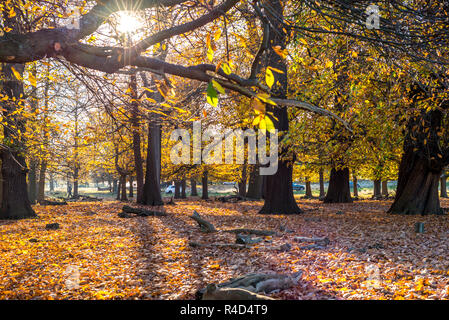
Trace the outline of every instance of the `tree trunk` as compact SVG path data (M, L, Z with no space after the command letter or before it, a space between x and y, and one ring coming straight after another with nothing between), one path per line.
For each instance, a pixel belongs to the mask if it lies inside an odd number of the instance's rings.
M55 188L54 181L55 183L54 178L54 173L50 173L49 177L50 176L49 186L50 192L54 192L54 186Z
M261 199L262 195L262 188L263 178L259 173L259 169L258 165L252 165L251 168L249 179L248 187L248 191L247 192L246 197L253 199Z
M358 186L357 188L358 181L357 177L354 173L353 176L353 191L354 197L358 197Z
M120 201L128 201L127 195L126 184L126 175L121 175L120 181L121 187L121 192Z
M66 189L67 191L67 198L71 198L72 196L72 188L71 183L69 177L69 175L67 175Z
M327 193L324 199L324 203L352 203L352 200L349 185L349 168L338 169L332 168L330 176L329 185Z
M12 114L17 108L16 102L10 100L2 102L3 114L6 125L4 123L4 140L13 144L9 150L2 150L1 154L2 164L2 201L0 209L0 219L17 219L37 216L32 208L28 195L26 176L28 170L26 164L23 154L25 153L25 143L22 136L15 136L15 132L19 129L24 132L25 119L18 119L19 116ZM23 93L23 83L16 78L13 73L12 68L23 75L24 68L24 64L14 64L4 63L2 69L2 93L10 98L14 97L18 100ZM13 126L16 129L12 130Z
M78 180L79 176L79 168L77 164L76 164L74 169L74 173L73 178L74 179L73 184L73 197L76 198L79 196L79 190L78 186L79 182Z
M134 193L133 180L133 176L130 175L129 180L129 197L132 198L134 197Z
M161 128L159 122L159 115L155 113L151 116L155 119L149 122L147 155L145 179L142 195L142 201L137 203L155 206L163 205L160 187L161 156ZM162 98L159 92L152 94L152 98L157 101L162 101ZM145 87L150 87L144 73L142 73L142 79ZM151 92L146 92L146 96L151 96Z
M44 159L41 164L39 175L38 190L37 201L39 202L44 200L45 198L45 177L46 173L47 163Z
M309 199L313 198L311 186L311 181L310 183L309 177L306 177L306 181L305 183L306 187L305 194L305 198Z
M117 192L118 182L115 178L112 183L112 192L115 193Z
M289 151L288 147L285 146L280 148L278 165L278 169L275 174L266 176L266 192L264 196L264 204L260 211L263 214L297 214L302 212L295 200L293 192L292 183L293 164L295 161L295 154ZM276 79L275 84L272 89L272 96L278 98L286 98L288 84L287 77L287 69L285 60L280 57L272 48L278 46L283 50L286 46L286 33L283 24L284 22L283 5L280 0L271 0L267 2L271 9L266 15L270 24L270 29L274 28L269 34L269 45L267 51L266 67L270 66L282 71L282 73L276 73ZM289 131L288 112L286 107L274 106L267 104L266 109L267 113L272 112L272 120L282 139L282 134Z
M373 194L372 198L377 200L381 198L381 180L374 180L373 183Z
M444 176L440 178L440 196L443 198L448 198L447 189L446 180L447 182L447 177L445 174Z
M28 175L28 189L30 202L35 205L37 198L37 172L39 160L35 156L31 156L29 164L30 169ZM31 84L32 92L29 98L30 102L31 112L36 112L38 106L37 89L36 84ZM31 64L31 72L33 76L37 79L37 70L36 63Z
M181 197L182 199L186 199L187 198L186 193L186 179L182 179L181 182Z
M324 171L325 170L321 169L319 171L319 183L320 193L319 198L321 199L325 197L324 177Z
M206 200L209 199L208 196L208 175L207 171L204 171L202 177L202 199Z
M388 181L382 181L381 186L381 193L384 198L387 198L389 193L388 190Z
M121 179L119 179L116 192L117 192L116 199L116 200L120 200L121 190L122 182L121 184Z
M139 116L140 118L139 105L137 101L138 97L137 92L137 79L135 74L130 76L130 80L129 87L131 91L130 95L132 100L131 107L132 107L131 114L132 140L135 166L137 189L137 196L136 200L138 204L143 202L143 189L144 185L143 166L143 159L142 161L141 147L140 124Z
M440 206L438 191L438 186L440 179L441 171L437 172L430 170L427 159L421 157L414 151L412 146L407 148L402 157L399 169L399 175L397 189L395 199L389 210L390 213L397 214L406 214L410 215L415 214L427 215L432 214L442 214L443 212Z
M180 188L181 190L181 181L177 180L175 180L175 191L174 198L176 199L180 199L181 197Z
M247 167L245 163L242 168L242 176L239 182L238 183L238 194L243 197L247 196L246 195L246 191L247 175L246 173Z
M197 189L197 184L195 179L191 179L190 184L191 182L191 196L198 196Z
M37 198L37 168L38 162L34 159L33 158L30 162L30 169L28 175L28 189L30 202L35 205Z

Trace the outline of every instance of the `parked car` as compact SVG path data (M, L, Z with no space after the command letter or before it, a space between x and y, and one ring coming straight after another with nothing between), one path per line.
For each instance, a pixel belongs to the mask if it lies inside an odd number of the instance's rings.
M353 188L353 181L349 181L350 190L351 189ZM360 190L361 188L360 184L358 182L357 184L357 189Z
M168 186L165 190L165 193L170 194L170 193L174 193L175 191L175 186L173 185Z
M300 191L301 191L305 190L305 186L303 185L301 185L297 183L294 183L292 184L293 190Z

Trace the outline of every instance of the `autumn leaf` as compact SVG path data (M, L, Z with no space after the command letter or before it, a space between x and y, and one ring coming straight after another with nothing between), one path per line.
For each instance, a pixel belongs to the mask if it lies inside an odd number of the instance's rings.
M14 75L17 80L22 81L22 77L20 73L13 67L11 67L11 71L12 71Z
M267 68L265 74L265 79L267 84L271 89L273 85L275 81L275 80L274 76L272 72L269 68Z
M217 91L216 91L212 82L210 82L207 89L207 102L212 106L217 107L218 103L218 96Z

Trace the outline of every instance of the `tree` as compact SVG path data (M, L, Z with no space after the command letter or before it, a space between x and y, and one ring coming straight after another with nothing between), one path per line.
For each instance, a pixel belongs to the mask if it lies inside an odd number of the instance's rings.
M2 88L2 96L8 98L1 103L4 111L4 116L7 123L3 131L4 141L3 145L5 145L1 153L2 166L1 170L2 178L2 200L0 210L0 218L5 219L16 219L33 217L37 216L31 207L31 203L28 197L26 178L27 167L23 156L25 144L22 137L16 135L16 132L25 131L23 119L12 115L24 102L22 98L23 94L23 83L19 78L23 76L24 64L16 64L4 63L2 69L2 75L3 79ZM17 127L17 131L11 129Z

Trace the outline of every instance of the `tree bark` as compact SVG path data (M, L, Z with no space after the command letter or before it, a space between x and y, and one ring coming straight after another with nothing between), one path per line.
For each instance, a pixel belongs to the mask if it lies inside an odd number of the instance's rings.
M160 185L161 157L161 127L159 123L159 115L154 112L152 121L149 121L147 157L146 164L145 181L144 183L141 202L137 202L146 205L158 206L164 204L162 200ZM161 93L155 93L151 96L157 101L162 101ZM148 81L143 73L142 78L145 87L149 87ZM149 92L145 92L147 96L152 94Z
M54 178L54 173L50 172L49 176L50 176L49 186L50 192L54 192L55 183Z
M207 171L204 171L202 177L202 199L206 200L209 199L208 196L208 175Z
M121 180L119 177L118 186L117 184L117 188L116 192L117 190L116 200L120 200L121 188L122 182L121 184Z
M121 175L120 181L121 187L121 192L120 201L128 201L127 195L126 182L126 175Z
M197 188L197 184L195 179L191 179L190 181L191 185L191 196L198 196Z
M373 194L372 198L377 200L381 198L381 180L374 180L373 183Z
M390 213L411 215L416 214L426 215L433 214L443 214L440 204L438 192L438 187L441 171L437 172L430 170L427 159L421 157L414 151L411 145L405 152L402 157L400 165L398 182L395 199L389 210Z
M444 176L440 178L440 196L443 198L448 198L446 180L447 182L447 177L445 174Z
M264 204L259 213L264 214L297 214L303 212L298 206L294 197L292 185L293 164L295 161L295 155L284 146L280 148L278 165L278 169L275 174L266 176L266 192L264 195ZM283 50L286 46L286 36L285 29L283 25L284 20L283 5L280 0L269 0L269 5L272 9L267 15L270 25L270 29L274 28L269 34L269 46L267 54L267 66L273 67L282 71L284 73L276 73L276 78L275 84L272 89L272 96L278 98L286 98L288 84L287 77L287 69L285 60L280 57L271 47L279 46ZM267 112L272 112L273 117L271 117L275 127L278 131L281 139L283 133L288 132L289 128L288 112L286 107L274 106L267 104L266 108Z
M319 198L321 199L325 197L324 177L324 171L325 170L321 169L319 171L319 183L320 193Z
M37 166L38 164L36 160L32 159L30 162L30 169L28 175L28 184L29 198L31 203L35 205L37 198Z
M325 198L324 199L324 203L352 203L353 199L352 201L349 185L349 168L338 169L332 168L330 178L328 190Z
M306 187L305 194L305 198L309 199L313 198L311 186L311 181L310 183L309 177L306 177L306 181L305 183Z
M384 198L387 198L389 194L388 189L388 181L382 181L381 186L381 193Z
M180 199L181 197L181 191L180 193L181 185L181 181L179 180L175 180L175 184L174 182L175 187L175 191L174 198L176 199Z
M443 170L447 164L448 159L446 154L441 155L441 139L443 114L440 108L429 111L421 109L420 114L408 120L406 134L404 140L403 154L399 168L399 175L397 188L395 198L393 203L389 210L390 213L411 215L416 214L426 215L435 214L443 214L438 193L438 187ZM418 85L412 85L410 92L411 97L416 104L420 99L427 98L427 93ZM439 107L448 108L448 103L443 101Z
M19 129L24 133L24 128L25 121L13 113L17 108L16 102L10 100L0 103L3 109L4 121L6 121L6 125L4 125L4 140L9 140L12 146L9 150L2 150L1 154L2 166L1 170L2 174L2 201L0 209L0 219L17 219L33 217L37 216L31 206L28 194L26 176L28 170L26 164L23 154L25 153L25 143L22 136L15 136L15 132ZM4 63L2 69L2 93L11 98L21 99L21 95L23 95L23 82L16 79L13 73L12 68L23 75L24 68L24 64L14 64ZM14 131L11 129L15 127Z
M137 78L135 74L132 74L130 77L129 87L131 91L130 96L132 100L131 105L131 116L132 138L133 150L135 166L137 189L137 197L136 199L137 203L142 203L143 191L144 180L143 171L143 163L141 151L140 121L140 116L138 100L137 87Z
M46 174L47 162L44 160L43 160L40 167L39 176L38 190L37 201L39 202L44 200L45 198L45 178Z
M186 179L182 179L181 182L181 197L182 199L186 199L187 198L186 193Z
M133 177L134 176L130 175L129 180L129 197L132 198L134 197L134 192L133 181Z
M259 170L259 166L257 165L253 165L252 164L249 178L248 189L246 196L247 198L256 199L261 199L262 195L262 185L263 179L261 175L260 177Z
M354 173L353 176L353 191L354 197L358 197L358 186L357 188L358 181L357 177Z
M238 183L238 194L243 197L247 196L246 195L246 189L247 177L247 173L246 175L247 167L245 163L242 167L242 176L239 182Z
M73 181L73 197L76 198L79 196L79 167L77 163L76 163L74 168Z

